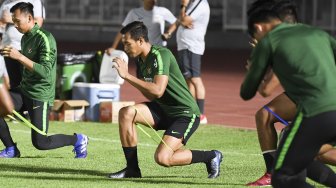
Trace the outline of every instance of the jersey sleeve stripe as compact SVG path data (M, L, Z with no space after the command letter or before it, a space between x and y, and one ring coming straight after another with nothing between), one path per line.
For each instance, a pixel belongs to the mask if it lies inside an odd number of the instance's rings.
M156 57L158 64L158 74L161 75L163 74L163 63L161 55L159 52L160 51L154 51L154 53L156 56Z
M46 47L47 54L46 55L46 59L47 61L50 60L50 52L51 52L50 48L50 44L48 38L45 34L46 33L41 32L43 31L37 30L37 32L43 39L45 43Z

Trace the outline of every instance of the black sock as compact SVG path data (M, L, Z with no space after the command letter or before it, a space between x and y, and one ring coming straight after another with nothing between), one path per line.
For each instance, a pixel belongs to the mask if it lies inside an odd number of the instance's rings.
M9 129L8 125L7 124L3 118L1 118L0 121L0 138L3 143L7 149L7 147L10 147L15 145L13 140L12 139Z
M137 150L137 146L133 147L123 147L124 154L127 162L127 168L132 169L137 169L135 170L139 169L138 163Z
M319 161L313 161L307 168L307 177L315 181L328 187L336 187L336 175L334 171L333 173L333 170L323 163Z
M272 169L273 169L273 165L275 158L275 152L277 151L271 151L269 152L263 153L263 155L266 167L266 171L267 173L271 173Z
M205 101L204 103L205 99L197 99L196 101L202 115L203 113L204 115L204 105Z
M209 161L215 157L216 157L216 155L214 151L203 151L195 150L191 150L192 154L192 159L191 164L196 163L204 162L208 162Z

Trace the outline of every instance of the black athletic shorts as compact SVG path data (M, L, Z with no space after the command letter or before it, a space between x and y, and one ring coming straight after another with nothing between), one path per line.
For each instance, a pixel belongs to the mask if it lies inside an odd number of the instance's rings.
M19 86L22 79L22 75L23 65L18 61L8 57L4 57L5 63L7 70L10 81L10 84L11 88L15 88Z
M29 116L33 125L39 129L44 132L48 132L49 122L48 115L50 111L50 108L48 102L39 101L34 99L28 98L30 97L25 96L19 87L18 87L11 89L9 92L13 102L15 110L21 113L25 111L28 111ZM36 132L32 130L32 134L36 135L40 135Z
M186 49L178 51L178 63L181 71L184 77L187 79L194 77L200 77L201 75L201 55L197 54L194 53Z
M146 102L145 104L147 105L153 117L155 123L156 129L157 130L166 130L164 134L164 135L168 135L177 138L183 138L182 142L185 146L190 137L196 130L198 127L200 122L200 118L199 117L195 115L192 117L181 116L179 117L168 117L161 108L158 103L154 102Z

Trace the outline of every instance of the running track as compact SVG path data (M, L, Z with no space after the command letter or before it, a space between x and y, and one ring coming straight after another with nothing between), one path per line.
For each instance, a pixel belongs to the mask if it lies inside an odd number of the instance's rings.
M205 112L208 119L208 123L232 127L255 129L254 116L255 112L274 97L281 92L281 87L271 96L265 99L258 95L249 101L244 101L239 97L240 86L244 77L245 71L245 63L251 50L215 49L206 49L205 53L202 58L202 78L206 89ZM59 53L65 52L69 53L102 50L106 48L109 44L91 44L58 42ZM138 91L126 82L121 87L121 100L129 101L130 100L137 102L145 101L146 100L139 91ZM134 63L130 62L129 67L129 71L134 74L135 70Z

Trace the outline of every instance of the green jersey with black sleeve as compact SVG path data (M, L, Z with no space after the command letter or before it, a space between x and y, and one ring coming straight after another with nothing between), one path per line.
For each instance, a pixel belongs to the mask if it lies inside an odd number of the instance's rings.
M241 97L246 100L251 98L256 94L258 87L262 80L268 68L271 67L279 79L287 94L298 106L298 110L304 114L304 117L311 117L324 112L336 110L336 102L335 98L336 90L336 71L335 60L333 50L336 50L336 43L335 39L325 32L317 28L302 24L289 24L283 23L277 26L259 41L252 53L250 70L249 70L241 87Z
M21 53L28 58L34 62L33 68L32 72L26 68L23 69L22 80L20 84L23 93L32 99L44 102L48 102L51 107L54 101L55 93L56 71L56 56L57 52L56 41L51 33L42 29L36 24L35 25L30 32L24 34L21 40Z
M143 61L139 57L138 64L139 68L138 73L138 77L142 79L147 82L153 82L155 75L164 75L168 76L168 83L165 91L162 97L153 100L160 105L163 110L168 116L175 117L183 116L192 117L194 114L198 116L201 114L195 100L189 91L185 80L180 70L176 60L174 56L169 49L159 46L153 45L145 61Z

